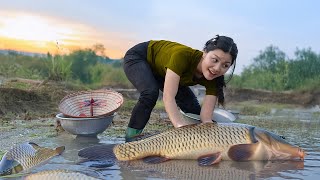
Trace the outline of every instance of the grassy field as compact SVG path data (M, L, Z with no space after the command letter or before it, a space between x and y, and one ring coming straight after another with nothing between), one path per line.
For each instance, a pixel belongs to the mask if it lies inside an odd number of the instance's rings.
M51 81L46 82L42 81L24 80L14 80L8 81L0 86L0 116L2 120L8 120L17 118L27 120L36 119L40 117L54 117L59 112L58 105L61 99L66 95L73 92L84 90L90 90L90 88L76 85ZM257 115L268 114L274 109L304 107L308 105L307 102L316 103L319 94L310 94L304 92L300 94L294 94L286 93L280 94L279 92L275 93L262 91L248 90L233 90L239 94L233 93L226 94L226 109L234 110L238 112L242 115ZM124 103L119 111L119 112L126 116L130 116L131 111L137 100L124 96ZM154 109L154 113L160 113L165 112L163 102L159 100ZM302 102L300 104L295 102Z

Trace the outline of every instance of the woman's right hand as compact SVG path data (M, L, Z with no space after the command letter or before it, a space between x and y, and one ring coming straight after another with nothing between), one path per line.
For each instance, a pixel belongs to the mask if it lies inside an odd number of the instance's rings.
M193 120L189 118L184 118L182 114L180 112L180 120L172 121L173 124L175 128L176 128L182 127L187 125L198 124L202 122L198 120Z

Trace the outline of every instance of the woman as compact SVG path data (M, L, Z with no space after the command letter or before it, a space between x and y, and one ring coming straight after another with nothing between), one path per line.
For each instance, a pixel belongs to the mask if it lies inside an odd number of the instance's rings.
M218 36L207 41L204 47L203 52L178 43L163 40L157 41L149 41L138 44L128 50L124 58L124 70L129 80L140 93L139 99L133 110L126 132L126 141L130 140L131 138L140 134L148 121L150 117L151 112L155 105L159 94L160 89L163 93L163 100L166 111L174 127L177 128L188 124L183 118L179 111L178 107L186 113L191 113L200 115L202 123L207 123L212 122L212 116L215 105L217 101L223 105L224 101L223 87L225 86L224 75L232 65L232 75L238 51L237 46L230 37L216 35ZM201 108L196 97L188 86L199 84L206 88L206 94Z

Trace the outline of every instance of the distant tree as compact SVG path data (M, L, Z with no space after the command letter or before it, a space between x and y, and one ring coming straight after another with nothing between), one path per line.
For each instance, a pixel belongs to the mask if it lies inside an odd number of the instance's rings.
M20 54L16 51L12 50L8 50L8 55L11 56L18 56Z
M288 71L289 81L288 79L289 88L296 88L303 85L308 79L313 79L315 78L320 80L320 55L318 55L309 48L307 49L298 49L294 52L296 57L290 61L289 66L289 73Z
M80 79L81 82L86 83L91 83L92 79L91 80L90 68L91 66L95 66L97 63L100 57L96 55L96 54L93 50L89 49L84 49L86 50L77 50L73 52L69 55L66 58L72 62L71 69L73 73L73 79Z
M103 56L104 56L106 48L105 50L105 48L103 44L96 43L98 44L94 44L92 48L93 50L96 54L96 55Z
M281 71L281 68L285 68L283 66L285 65L286 57L285 53L278 48L278 47L271 45L272 46L268 46L264 51L260 51L260 54L252 60L254 61L252 65L255 68L263 70L268 70L272 72L276 72ZM281 67L278 66L280 65Z
M47 52L47 59L51 60L50 59L52 58L52 54L49 52Z
M253 59L253 63L244 69L241 74L241 78L238 78L236 85L246 88L254 88L271 90L275 91L284 90L287 85L288 77L288 64L287 59L285 53L281 51L278 47L272 45L267 47L264 51L260 51L259 55Z
M122 67L123 63L123 61L121 60L114 60L113 64L112 65L114 68L118 68Z

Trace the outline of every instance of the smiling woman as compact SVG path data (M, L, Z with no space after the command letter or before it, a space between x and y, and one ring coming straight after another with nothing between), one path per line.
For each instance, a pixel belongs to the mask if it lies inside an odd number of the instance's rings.
M224 74L231 68L233 73L238 52L237 46L231 37L217 35L217 36L211 39L206 42L203 51L198 50L179 43L165 40L153 40L140 43L129 49L124 57L123 67L129 81L136 87L140 94L139 100L133 109L132 114L126 132L126 141L130 141L142 132L148 121L159 95L159 90L163 92L163 100L168 117L176 128L191 124L184 119L180 114L179 109L185 113L190 113L200 115L201 123L212 123L212 117L216 102L223 105L224 101L224 96L223 89L225 86ZM205 87L206 92L201 107L196 96L189 86L200 85Z

